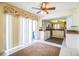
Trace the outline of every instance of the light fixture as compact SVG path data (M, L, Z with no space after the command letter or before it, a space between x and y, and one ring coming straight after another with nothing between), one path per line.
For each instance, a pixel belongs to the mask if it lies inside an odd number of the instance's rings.
M44 15L48 14L46 12L42 10L40 13L41 14L46 14Z
M57 8L53 6L51 6L53 5L48 2L42 2L40 7L39 8L35 7L31 7L34 9L40 10L36 13L38 14L40 13L43 14L49 14L49 11L54 10Z
M53 23L57 23L58 22L63 23L67 21L65 20L61 20L63 19L59 20L49 20L49 22Z

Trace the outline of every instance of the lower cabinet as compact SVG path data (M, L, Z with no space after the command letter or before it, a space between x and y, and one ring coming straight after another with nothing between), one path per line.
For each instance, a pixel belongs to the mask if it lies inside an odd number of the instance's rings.
M40 40L45 40L49 38L50 38L50 31L40 31Z
M64 31L54 30L52 30L52 37L60 38L64 38Z
M44 31L40 31L40 40L44 40Z
M79 49L79 34L66 34L66 46L69 48Z
M50 38L50 31L45 31L45 37L44 35L45 39L44 37L45 41L46 39Z

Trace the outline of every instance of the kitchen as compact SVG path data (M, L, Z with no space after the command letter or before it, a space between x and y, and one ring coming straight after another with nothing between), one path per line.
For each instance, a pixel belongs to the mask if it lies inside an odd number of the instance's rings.
M58 40L62 42L58 44L62 44L63 40L65 39L66 20L63 20L63 19L57 19L57 20L55 19L55 20L44 20L42 21L42 30L40 30L40 33L41 33L41 38L42 40L51 41L51 40L54 40L55 41L56 40L56 41ZM54 42L54 43L57 43L57 42ZM54 39L56 39L54 40Z

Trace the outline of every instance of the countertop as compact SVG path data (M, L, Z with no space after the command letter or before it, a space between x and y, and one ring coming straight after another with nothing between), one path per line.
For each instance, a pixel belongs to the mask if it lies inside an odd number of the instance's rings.
M77 30L67 30L67 34L79 34L79 31Z

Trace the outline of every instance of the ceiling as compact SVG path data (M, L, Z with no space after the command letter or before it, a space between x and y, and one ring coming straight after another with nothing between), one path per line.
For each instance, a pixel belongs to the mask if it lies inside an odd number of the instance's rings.
M70 10L76 8L78 8L79 7L79 3L77 2L50 2L51 5L56 7L56 10L53 10L49 12L49 15L51 15L56 12L58 12ZM43 14L37 14L35 13L39 11L40 10L32 9L32 7L36 7L39 8L41 3L42 2L8 2L8 4L10 4L25 10L30 12L39 16L45 16L43 17L47 16Z

